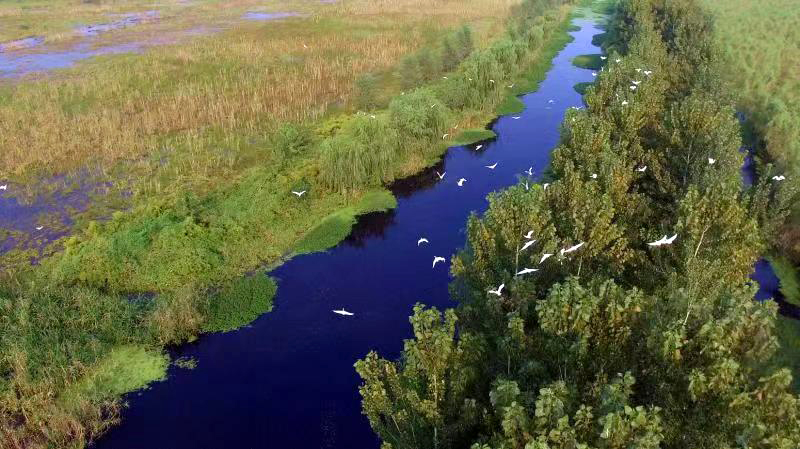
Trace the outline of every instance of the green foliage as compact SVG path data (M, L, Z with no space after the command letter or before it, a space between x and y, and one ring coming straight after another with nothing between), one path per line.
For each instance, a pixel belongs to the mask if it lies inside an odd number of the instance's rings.
M279 127L274 137L273 143L273 147L292 156L296 156L303 153L309 149L313 142L313 134L309 128L299 124L286 123Z
M451 294L460 306L443 314L417 306L412 317L416 340L408 340L399 362L383 361L374 352L358 363L364 412L387 447L490 448L717 448L724 447L787 448L800 446L800 397L793 395L786 351L776 352L780 344L791 345L796 335L782 327L780 340L776 334L776 304L754 302L748 275L764 247L764 213L780 190L741 191L739 173L741 163L739 130L715 60L709 19L692 0L621 0L609 25L609 48L615 57L586 96L587 109L567 112L560 143L552 155L550 187L518 185L489 195L489 208L481 218L473 214L467 225L467 246L453 258ZM676 240L671 245L651 246L646 243L674 233ZM422 357L427 362L425 370L408 369ZM560 251L579 242L585 243L571 255ZM486 293L502 283L506 287L501 296ZM534 274L516 275L522 267L538 268ZM521 252L530 231L536 242ZM632 79L639 82L638 89L630 89Z
M368 73L361 76L356 80L356 90L357 94L356 99L356 104L359 109L365 110L369 110L377 106L376 90L377 88L377 78L372 74Z
M525 108L524 103L517 97L513 95L507 95L502 103L498 107L496 113L499 115L505 115L516 114L522 112Z
M269 312L272 308L272 301L277 289L277 285L273 279L261 273L242 277L230 283L208 298L207 317L203 325L203 332L223 332L233 330L248 324L264 313Z
M780 290L786 301L800 307L800 277L795 267L786 259L778 256L769 258L771 265L780 281Z
M468 129L460 132L454 139L452 143L457 146L462 146L494 138L497 136L495 132L489 129Z
M582 95L585 95L589 88L595 84L592 82L582 82L574 85L574 87L575 91Z
M389 106L389 119L393 127L404 136L420 139L430 139L441 136L447 124L450 112L446 106L440 102L433 92L427 89L416 89L392 100Z

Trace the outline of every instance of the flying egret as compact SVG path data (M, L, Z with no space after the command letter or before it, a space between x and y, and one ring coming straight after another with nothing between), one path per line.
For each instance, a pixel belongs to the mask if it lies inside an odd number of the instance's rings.
M592 76L595 77L597 76L597 73L596 72L592 72Z
M664 239L664 244L666 244L668 245L673 243L677 236L677 233L672 236L668 238Z
M495 169L498 164L498 162L493 163L495 164L490 165L486 165L485 167L492 170Z
M538 240L534 239L526 242L523 246L518 252L521 252L533 245L533 244Z
M637 73L642 71L642 70L641 68L637 68L635 69Z
M538 271L538 269L525 268L517 273L516 274L517 276L532 273Z
M592 173L590 177L593 179L597 179L597 175L598 176L596 173Z
M541 258L539 264L543 263L546 260L554 254L551 253L544 253Z
M615 60L616 64L617 63L621 62L621 60L622 59L618 58L616 59Z
M773 176L772 179L776 181L780 181L785 180L785 176L784 175L781 175L777 176Z
M432 268L435 268L435 265L439 262L445 262L446 260L445 258L437 256L435 256L433 260Z
M577 250L582 247L585 243L586 242L581 242L577 244L565 249L562 249L561 252L562 255L573 252Z
M498 297L502 295L502 293L501 293L504 287L504 284L502 284L494 290L489 290L488 293L497 295Z
M478 144L475 148L476 151L481 149L483 146L481 143L479 146Z
M444 79L448 79L448 77L446 76L441 77Z
M608 58L605 56L600 56L601 61L602 60L606 60Z
M647 168L646 164L645 166L640 167L636 168L636 171L639 172L645 172Z
M529 230L524 236L524 238L529 240L532 239L532 235L534 231L533 230Z
M7 185L0 185L0 190L7 190Z
M549 101L548 99L548 104L552 104L555 102L553 101L555 100L551 99Z
M650 76L652 73L652 71L648 70L647 70L643 72L645 75Z
M633 85L631 85L630 87L630 91L631 90L633 91L637 89L637 86Z
M444 173L439 173L437 170L436 173L438 177L440 180L444 178L446 174L446 170Z
M528 182L526 180L524 183L524 187L526 191L528 191L530 187L529 186Z
M429 240L426 238L423 237L418 240L417 245L419 246L423 243L429 243Z
M511 85L506 86L509 88L513 88L515 84L511 84Z
M494 83L496 82L492 79L488 80L492 83Z
M528 174L528 176L533 176L533 172L532 169L533 167L532 166L524 172Z
M308 191L304 190L302 191L294 191L290 192L292 193L298 197L301 197Z
M663 245L667 239L667 237L665 234L663 237L658 240L651 242L646 243L650 246L656 247L659 246Z
M517 120L521 118L521 116L513 116L512 119Z
M376 119L376 116L374 115L370 115L371 120L372 119Z
M445 133L442 137L443 140L447 138L449 135L448 133Z
M547 183L543 184L543 190L546 190L550 184L551 183Z
M463 186L464 182L466 182L466 180L465 178L461 178L457 181L457 185L460 187Z
M347 311L343 308L340 310L333 310L333 313L345 316L353 316L354 314L354 313Z
M622 101L622 103L620 103L624 106L628 105L628 101Z
M303 47L306 49L308 49L308 47L304 42Z
M711 165L715 164L716 161L717 160L709 157L708 160L709 165Z
M39 226L34 229L38 230L42 230L43 228L43 226Z
M632 81L632 84L637 86L642 82L640 81L634 81L636 80Z

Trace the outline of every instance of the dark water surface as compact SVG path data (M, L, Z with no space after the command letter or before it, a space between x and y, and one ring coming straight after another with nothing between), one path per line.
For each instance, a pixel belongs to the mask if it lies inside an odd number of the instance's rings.
M413 305L419 301L442 308L455 305L448 297L449 263L430 268L434 255L449 258L465 243L464 227L470 212L487 209L486 194L513 184L530 165L538 176L549 163L550 153L559 138L559 125L568 106L582 106L581 96L573 89L575 83L592 81L591 71L572 66L574 56L600 51L591 44L592 36L601 32L590 20L575 20L582 30L571 33L576 39L560 52L539 91L521 97L527 107L519 119L503 116L492 126L499 136L476 153L474 146L452 148L437 168L448 172L441 182L432 170L393 186L398 196L398 208L390 213L364 216L349 239L330 251L294 258L271 273L280 281L274 309L243 330L204 336L198 342L175 350L174 357L196 357L199 365L193 370L170 368L169 378L146 391L127 396L131 407L123 412L123 421L96 444L97 448L377 448L379 443L360 411L359 380L352 364L373 349L390 358L398 357L403 338L410 337L409 317ZM330 311L344 307L356 315L351 317L336 315ZM424 235L431 243L417 248L417 240ZM462 188L455 184L461 176L468 180ZM499 161L495 171L483 167Z

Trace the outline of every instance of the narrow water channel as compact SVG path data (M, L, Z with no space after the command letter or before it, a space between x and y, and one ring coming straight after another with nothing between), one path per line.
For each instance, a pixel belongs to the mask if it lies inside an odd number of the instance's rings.
M469 214L487 209L486 194L513 184L531 165L539 178L559 137L559 126L568 107L582 105L581 96L572 88L576 83L592 81L591 71L572 66L574 56L600 51L590 41L601 31L589 20L577 19L580 31L572 32L573 40L554 58L553 65L537 92L522 96L527 109L517 117L500 117L492 127L499 136L476 151L476 145L451 148L439 166L391 187L398 197L398 207L393 212L363 216L350 238L330 251L297 257L270 273L278 279L279 287L274 310L243 329L234 332L203 336L197 343L180 347L172 356L197 358L196 369L170 368L169 379L128 397L130 407L123 412L123 422L94 445L99 448L339 448L356 449L377 448L379 443L360 411L359 380L352 364L373 349L390 358L399 356L403 339L410 336L409 314L417 301L443 308L456 305L448 297L449 263L431 267L434 256L451 257L465 242L464 227ZM344 308L356 314L349 317L332 314L332 309ZM418 238L427 237L431 244L417 247ZM447 171L441 182L433 170ZM468 179L462 188L455 183L461 177ZM484 167L498 162L494 171Z

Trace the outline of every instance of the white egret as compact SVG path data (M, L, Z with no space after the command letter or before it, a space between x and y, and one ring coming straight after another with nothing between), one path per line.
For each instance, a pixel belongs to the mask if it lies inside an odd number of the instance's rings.
M496 82L492 79L488 80L492 83L494 83Z
M778 181L782 181L785 180L785 176L784 175L780 175L778 176L774 176L773 175L772 180Z
M523 246L518 252L521 252L533 245L533 244L538 240L534 239L526 242Z
M511 85L506 86L509 88L513 88L515 84L511 84Z
M543 263L546 260L554 254L551 253L544 253L541 258L539 264Z
M343 308L340 310L333 310L333 313L345 316L353 316L354 314L354 313L347 311Z
M512 119L517 120L521 118L521 116L513 116Z
M595 77L597 76L597 73L596 72L592 72L592 76Z
M641 82L642 81L632 81L632 84L638 86Z
M551 183L547 183L543 184L543 190L546 190L550 184Z
M457 185L460 187L463 186L464 182L466 182L466 180L465 178L461 178L457 181Z
M43 228L43 226L39 226L34 229L38 230L42 230Z
M447 138L449 135L448 133L445 133L442 137L443 140Z
M7 185L0 185L0 190L7 190Z
M533 230L529 230L527 234L524 235L524 238L529 240L532 239L532 235L534 231Z
M709 157L708 160L709 165L711 165L715 164L716 161L717 160Z
M446 170L444 173L439 173L437 170L436 173L438 177L440 180L444 178L446 174Z
M526 191L528 191L530 187L529 186L528 182L526 180L524 183L524 187Z
M528 174L528 176L533 176L533 172L532 169L533 167L532 166L524 172Z
M598 176L596 173L592 173L590 177L593 179L597 179L597 175Z
M448 77L446 76L441 77L444 79L448 79Z
M308 191L304 190L302 191L292 191L291 193L297 196L297 197L301 197Z
M554 102L554 100L550 99L549 101L548 99L548 104L553 104Z
M664 244L666 244L668 245L673 243L677 236L677 233L672 236L668 238L664 239Z
M667 239L667 237L665 234L663 237L658 240L651 242L646 243L650 246L656 247L659 246L663 245Z
M621 62L621 60L622 59L618 58L616 59L615 60L616 64L617 63Z
M376 116L374 115L370 115L371 120L372 119L376 119Z
M637 89L637 86L633 85L631 85L630 87L630 91L631 90L633 91Z
M602 60L606 60L608 58L605 56L600 56L601 61Z
M432 268L435 268L435 265L439 262L445 262L446 260L445 258L437 256L435 256L433 260Z
M635 68L636 72L640 72L643 70L640 68L636 68L636 70Z
M628 105L628 101L622 101L622 103L620 103L624 106Z
M483 146L481 143L479 146L478 144L475 148L476 151L481 149Z
M417 245L419 246L423 243L429 243L429 240L426 238L422 237L417 241Z
M532 273L538 271L538 269L525 268L517 273L516 274L517 276Z
M495 164L490 165L486 165L485 167L492 170L495 169L498 164L498 162L493 163Z
M636 168L636 171L639 172L645 172L647 168L646 164L645 166L640 167Z
M648 70L647 70L643 72L645 75L650 76L652 73L652 71Z
M573 252L577 250L582 247L585 243L586 242L581 242L577 244L565 249L562 249L561 252L562 255Z
M489 290L488 293L497 295L498 297L502 295L502 293L501 293L504 287L504 284L502 284L494 290Z

